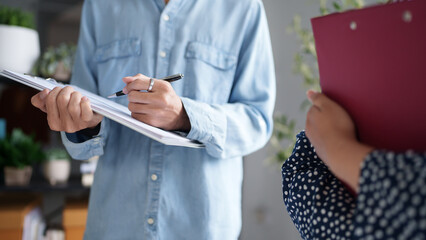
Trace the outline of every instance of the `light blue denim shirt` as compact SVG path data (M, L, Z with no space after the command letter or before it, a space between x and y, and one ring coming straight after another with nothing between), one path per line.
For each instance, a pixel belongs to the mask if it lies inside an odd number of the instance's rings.
M172 83L173 88L181 98L192 127L187 137L204 143L206 147L202 149L166 146L109 119L103 118L99 135L85 141L76 141L78 134L61 134L64 144L74 159L87 159L96 155L100 156L91 193L85 239L131 239L215 239L222 240L238 238L241 227L241 195L243 172L242 156L252 153L265 145L272 132L272 116L275 99L275 80L273 60L267 21L262 3L258 0L171 0L166 6L163 0L85 0L83 8L78 48L71 83L103 96L107 96L125 86L121 78L139 73L157 78L177 73L184 73L184 79ZM115 100L124 105L129 104L125 96Z

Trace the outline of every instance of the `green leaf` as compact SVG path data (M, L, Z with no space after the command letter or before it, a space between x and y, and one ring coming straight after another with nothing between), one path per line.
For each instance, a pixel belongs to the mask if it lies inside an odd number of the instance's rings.
M62 62L65 70L71 72L74 61L74 58L76 50L76 45L71 43L62 43L56 47L49 46L46 50L39 58L37 66L34 71L36 75L39 75L45 77L52 77L55 73L59 62Z
M337 2L333 2L333 6L336 12L337 11L341 11L342 10L342 6L338 3Z
M46 152L46 156L47 156L46 160L51 160L64 159L69 160L71 159L68 153L65 149L61 148L53 148L55 149L51 149Z
M28 28L33 29L35 28L34 19L34 17L32 13L25 12L18 8L13 8L1 5L0 6L0 24L1 24L24 27Z
M45 155L41 148L41 144L34 141L34 136L27 135L23 133L21 129L14 129L11 134L4 139L0 140L0 166L9 166L16 167L20 168L38 163L44 159Z

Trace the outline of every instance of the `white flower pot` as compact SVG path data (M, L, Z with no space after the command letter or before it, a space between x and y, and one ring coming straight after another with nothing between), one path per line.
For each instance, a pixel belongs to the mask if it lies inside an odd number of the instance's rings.
M70 161L67 159L56 159L54 160L50 160L44 163L43 166L43 172L45 177L49 182L51 185L62 184L67 182L70 174Z
M38 32L32 29L22 27L5 25L0 24L0 71L6 69L21 73L30 73L33 66L40 55L40 48Z
M25 186L29 184L31 178L32 172L32 168L31 166L27 166L21 169L19 168L6 166L4 169L5 185L8 186Z

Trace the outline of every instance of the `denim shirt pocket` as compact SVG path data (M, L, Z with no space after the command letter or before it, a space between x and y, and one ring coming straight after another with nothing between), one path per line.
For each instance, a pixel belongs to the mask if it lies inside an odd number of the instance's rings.
M117 40L101 46L96 49L95 56L95 61L99 63L108 61L109 60L117 58L124 58L132 56L139 56L141 53L141 41L138 39L126 39L122 40Z
M205 43L195 42L189 42L186 49L185 56L186 67L185 74L185 81L184 96L193 99L209 103L225 103L228 101L233 82L237 60L236 56L221 49Z
M197 42L190 42L187 47L185 55L185 58L189 59L193 58L194 59L198 59L218 69L227 70L233 67L236 63L236 57L230 54L224 52L216 48L209 45Z
M99 86L99 91L101 95L110 95L111 89L121 89L124 85L121 79L125 76L133 75L137 73L141 54L142 52L142 43L140 39L132 38L115 40L97 47L94 57L94 61L97 67ZM114 100L120 102L123 104L127 104L125 97L120 99L116 99Z

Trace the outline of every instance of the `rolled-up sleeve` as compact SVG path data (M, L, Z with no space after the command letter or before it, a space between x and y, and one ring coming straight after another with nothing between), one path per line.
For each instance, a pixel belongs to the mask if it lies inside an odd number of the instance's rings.
M187 98L181 98L191 123L191 129L187 137L205 143L207 153L214 157L221 158L226 158L246 155L264 146L269 139L272 131L273 121L272 117L275 101L276 90L274 65L267 21L262 3L256 0L256 3L248 14L249 18L239 54L231 95L227 104L209 104L200 102Z
M96 40L94 36L94 15L95 13L92 8L92 4L91 0L85 1L83 6L82 15L78 45L73 67L71 83L72 84L94 93L98 93L97 86L96 66L93 60L93 57L96 50ZM71 156L75 159L85 160L90 158L90 157L102 155L107 135L108 120L104 119L101 124L100 132L92 138L86 140L83 136L78 136L80 133L67 134L69 133L61 132L62 142Z
M109 120L104 118L104 119L101 123L100 131L97 135L92 137L88 139L80 140L84 136L79 136L79 133L75 133L69 134L70 133L61 132L61 138L64 145L67 150L73 159L80 160L86 160L94 156L99 156L103 155L106 138L107 131L107 127L109 123Z

